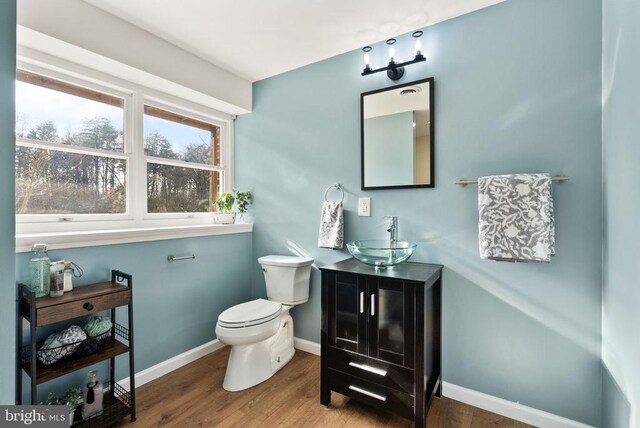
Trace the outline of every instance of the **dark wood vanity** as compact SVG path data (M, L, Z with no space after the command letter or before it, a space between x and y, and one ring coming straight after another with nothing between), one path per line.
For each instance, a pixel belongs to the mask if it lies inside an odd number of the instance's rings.
M442 265L407 262L387 270L377 270L352 258L321 268L322 278L321 387L320 402L326 406L331 402L331 390L413 420L417 428L424 426L426 414L433 396L441 396L441 321Z

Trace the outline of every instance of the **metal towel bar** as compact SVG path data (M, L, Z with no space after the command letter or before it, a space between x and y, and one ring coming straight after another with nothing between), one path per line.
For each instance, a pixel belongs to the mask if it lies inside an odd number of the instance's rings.
M183 260L196 259L195 254L190 254L192 255L184 256L178 256L170 255L167 257L167 261L170 262L179 261Z
M477 184L479 180L473 180L461 179L457 181L454 183L458 185L465 187L464 186L472 184ZM566 176L555 176L550 179L553 181L558 182L562 182L570 179Z

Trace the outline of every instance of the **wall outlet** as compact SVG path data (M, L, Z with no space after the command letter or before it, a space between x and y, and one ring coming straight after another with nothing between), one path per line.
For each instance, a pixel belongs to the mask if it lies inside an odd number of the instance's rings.
M361 197L358 201L358 215L361 216L371 216L371 198L369 197Z

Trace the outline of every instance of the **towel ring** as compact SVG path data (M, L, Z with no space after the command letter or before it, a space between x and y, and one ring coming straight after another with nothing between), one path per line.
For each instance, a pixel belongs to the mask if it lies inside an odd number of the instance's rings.
M327 188L325 191L324 197L325 201L329 201L328 196L328 192L333 189L335 189L340 190L341 194L341 198L339 202L341 203L344 201L344 197L345 197L344 191L341 186L337 183L335 183Z

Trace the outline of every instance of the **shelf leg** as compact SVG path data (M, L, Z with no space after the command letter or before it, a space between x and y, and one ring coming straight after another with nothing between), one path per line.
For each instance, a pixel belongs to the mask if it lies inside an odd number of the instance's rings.
M134 350L134 331L133 308L133 293L132 291L131 299L128 308L129 341L130 346L129 355L129 369L131 404L131 422L135 422L136 418L136 400L135 377ZM133 287L129 278L129 288Z
M31 392L31 404L34 405L38 404L37 389L37 354L36 349L37 321L37 315L35 299L35 294L34 294L29 303L30 309L30 350L31 354L30 361L30 370Z
M17 317L16 328L16 384L15 386L16 390L15 402L18 406L22 404L22 356L23 339L22 335L23 325L23 318L20 311L20 304L22 292L22 285L18 289L19 295L16 302L16 313Z

